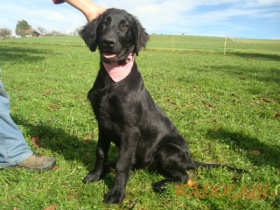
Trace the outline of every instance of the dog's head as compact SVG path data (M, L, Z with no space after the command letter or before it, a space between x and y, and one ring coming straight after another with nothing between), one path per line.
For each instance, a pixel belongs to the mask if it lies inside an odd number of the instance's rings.
M144 47L149 38L149 36L138 20L133 16L124 10L116 9L112 8L107 10L101 15L96 19L90 22L80 31L80 35L88 46L91 51L95 51L98 46L100 52L102 61L108 63L119 62L126 59L130 53L134 53L137 55L142 47Z

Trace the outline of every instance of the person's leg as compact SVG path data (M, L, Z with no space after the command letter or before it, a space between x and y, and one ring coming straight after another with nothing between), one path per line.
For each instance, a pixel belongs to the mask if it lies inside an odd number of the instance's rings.
M16 166L25 169L38 171L43 170L47 170L52 169L56 162L55 158L37 155L32 152L29 148L24 138L22 133L16 125L12 119L10 115L10 104L8 96L0 79L0 169L3 168L12 167Z
M34 153L29 149L27 144L21 132L14 122L10 116L10 104L8 96L5 90L0 79L0 167L6 167L18 164L19 163L26 159Z

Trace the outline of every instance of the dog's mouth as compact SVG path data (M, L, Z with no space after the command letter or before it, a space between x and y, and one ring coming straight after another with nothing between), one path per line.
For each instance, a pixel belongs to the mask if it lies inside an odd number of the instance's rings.
M125 65L132 61L131 56L132 55L134 54L132 53L131 53L127 55L123 56L119 56L118 54L112 53L102 53L102 61L109 64L116 63L118 63L118 65Z
M100 50L101 58L102 61L109 64L118 62L121 65L125 64L129 62L130 62L129 58L128 58L131 53L133 53L134 47L133 45L131 48L127 49L126 48L121 51L122 52L105 51Z
M123 53L106 52L102 52L101 55L101 60L104 62L109 64L119 62L121 60L125 59L123 55L122 55Z
M118 55L115 53L106 53L106 52L101 55L106 59L113 59Z

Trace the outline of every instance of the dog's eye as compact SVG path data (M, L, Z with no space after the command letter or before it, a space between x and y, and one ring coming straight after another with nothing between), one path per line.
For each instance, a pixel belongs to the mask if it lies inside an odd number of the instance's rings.
M108 26L110 24L110 20L109 19L105 19L102 23L104 26Z
M120 24L120 29L123 31L127 30L129 27L128 23L124 22Z

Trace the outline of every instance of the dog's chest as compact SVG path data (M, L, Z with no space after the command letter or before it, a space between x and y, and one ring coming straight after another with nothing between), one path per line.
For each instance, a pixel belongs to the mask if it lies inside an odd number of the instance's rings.
M120 96L120 94L114 94L116 93L109 90L103 90L105 89L101 90L97 90L93 95L92 93L90 97L89 98L97 120L100 126L106 130L112 132L116 132L120 129L120 125L123 125L123 119L125 118L124 113L124 108L122 105L122 100Z

